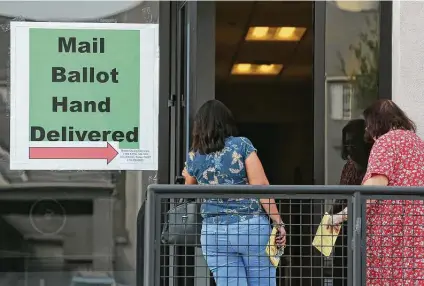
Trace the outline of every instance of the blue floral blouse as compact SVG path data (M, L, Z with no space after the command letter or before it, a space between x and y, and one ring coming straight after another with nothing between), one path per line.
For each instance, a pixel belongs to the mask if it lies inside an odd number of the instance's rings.
M193 152L189 152L186 164L186 169L190 176L195 177L199 185L247 185L248 181L244 161L251 153L256 151L250 140L244 137L228 137L225 141L225 147L220 151L204 155ZM220 215L235 215L241 217L241 219L246 218L251 215L257 215L263 212L258 199L249 199L245 198L231 199L217 199L206 199L202 205L201 210L203 218L214 217Z

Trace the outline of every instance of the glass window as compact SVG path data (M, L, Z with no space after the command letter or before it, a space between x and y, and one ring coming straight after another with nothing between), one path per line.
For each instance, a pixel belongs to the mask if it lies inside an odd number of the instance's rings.
M138 210L142 201L144 186L155 181L155 172L118 172L96 171L10 171L9 166L9 91L9 54L10 42L9 25L12 20L27 21L109 22L116 23L158 23L159 11L159 2L139 1L81 1L43 1L45 2L1 1L0 6L0 179L1 190L13 187L13 192L19 194L19 198L0 199L0 229L0 285L53 285L58 286L81 285L136 285L136 226Z
M342 169L346 162L341 158L342 144L342 129L350 120L361 118L363 110L373 101L378 98L378 72L379 50L379 1L328 1L326 7L326 37L325 41L326 71L326 184L339 184Z

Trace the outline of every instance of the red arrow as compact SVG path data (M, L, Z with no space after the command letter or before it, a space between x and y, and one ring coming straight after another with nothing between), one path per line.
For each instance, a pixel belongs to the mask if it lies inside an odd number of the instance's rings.
M106 147L29 147L29 158L32 159L106 159L108 165L118 154L118 153L113 146L108 143Z

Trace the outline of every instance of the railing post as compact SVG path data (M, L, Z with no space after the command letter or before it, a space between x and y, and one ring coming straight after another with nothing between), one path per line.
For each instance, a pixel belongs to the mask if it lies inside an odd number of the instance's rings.
M155 233L156 235L155 226L155 203L156 203L154 190L148 189L145 212L145 221L144 225L145 229L144 234L144 259L143 257L144 265L144 279L143 277L144 284L142 285L146 286L155 285L155 268L156 264L155 253Z
M145 209L146 205L144 201L140 208L137 219L137 239L136 272L137 286L143 286L144 284L144 264L145 266L144 257L144 250L145 244L144 246L145 224Z
M353 286L360 286L366 284L362 284L364 274L362 262L363 260L362 256L363 252L362 246L363 220L363 205L362 207L363 200L360 192L355 192L353 198L352 219L351 223L352 233L352 241L351 243L353 256L352 283Z
M353 257L355 240L354 239L354 227L353 227L355 219L353 215L353 210L355 205L354 202L354 196L352 195L348 201L347 207L348 206L347 237L347 245L348 249L347 254L348 258L347 269L347 286L353 286L353 278L354 274L353 269L353 265L355 261Z

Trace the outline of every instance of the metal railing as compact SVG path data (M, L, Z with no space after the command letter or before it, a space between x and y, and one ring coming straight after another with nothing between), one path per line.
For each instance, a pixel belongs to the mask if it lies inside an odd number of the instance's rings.
M138 278L137 285L154 286L170 285L175 286L214 286L214 282L202 254L199 243L181 244L167 244L161 237L166 222L167 212L175 206L182 199L195 199L199 202L205 199L274 198L277 203L279 212L286 224L288 243L277 270L277 285L300 286L367 285L367 250L366 241L371 238L366 234L367 227L366 218L367 208L388 199L392 205L400 204L404 210L404 202L413 202L408 204L423 206L424 188L403 188L387 187L383 188L356 186L216 186L149 185L144 218L139 220L137 263ZM324 256L311 245L324 213L328 211L331 204L335 199L344 200L349 210L348 220L344 225L332 253L328 258ZM372 285L399 285L389 284L385 281L380 283L377 276ZM424 285L424 281L415 281L413 285ZM421 243L424 249L424 236ZM392 218L398 214L393 213Z

